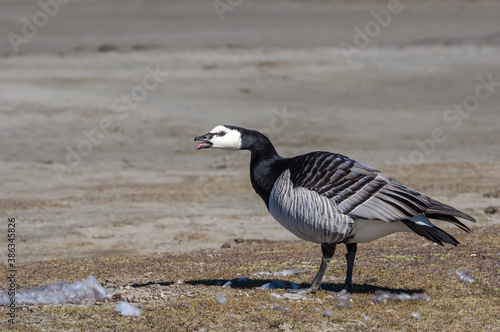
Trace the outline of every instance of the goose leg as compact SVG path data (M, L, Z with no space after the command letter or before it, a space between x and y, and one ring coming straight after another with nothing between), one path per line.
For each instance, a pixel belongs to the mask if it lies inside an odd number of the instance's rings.
M314 293L321 288L321 281L328 265L335 252L336 244L321 243L322 253L322 258L320 267L318 271L309 288L294 290L295 292L306 293Z
M347 271L343 289L349 290L352 286L352 276L354 264L357 248L357 243L352 243L350 244L346 244L347 252L345 256L346 257L347 265Z

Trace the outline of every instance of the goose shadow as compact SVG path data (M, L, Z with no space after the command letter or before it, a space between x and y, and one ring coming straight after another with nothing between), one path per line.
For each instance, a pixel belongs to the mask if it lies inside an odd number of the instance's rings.
M272 278L274 279L252 279L241 277L243 278L225 279L210 279L188 280L183 283L195 286L199 285L220 287L227 285L226 287L236 289L256 289L260 288L272 290L273 289L299 289L296 287L305 288L310 287L310 283L301 283L297 284L287 280ZM394 293L421 294L426 292L422 289L406 288L400 288L382 287L365 283L363 284L353 284L348 293L355 294L373 294L377 291L384 291ZM145 287L154 285L163 286L170 286L176 282L148 282L150 283L138 284L132 284L131 287L136 288ZM322 283L322 290L332 292L340 289L343 285L343 283ZM265 284L270 284L271 288L263 288Z

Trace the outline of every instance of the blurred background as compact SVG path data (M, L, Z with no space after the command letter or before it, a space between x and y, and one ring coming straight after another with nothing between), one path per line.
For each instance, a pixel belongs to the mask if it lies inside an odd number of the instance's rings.
M498 224L500 157L500 1L319 1L209 0L205 1L113 0L42 0L38 1L0 0L0 196L2 220L17 218L17 254L20 261L184 251L217 247L234 238L282 240L295 238L270 217L263 203L251 188L248 171L249 155L246 151L194 150L193 137L206 133L218 124L232 124L260 130L270 136L281 156L291 156L319 149L341 153L375 166L397 179L475 216L480 228Z

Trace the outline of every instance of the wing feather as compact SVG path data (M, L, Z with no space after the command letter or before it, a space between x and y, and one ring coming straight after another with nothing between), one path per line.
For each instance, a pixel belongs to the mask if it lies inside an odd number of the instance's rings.
M332 200L337 205L341 212L354 218L371 219L392 222L403 220L409 220L406 224L415 216L425 214L429 217L450 222L465 230L469 229L454 217L459 217L474 221L472 217L449 206L436 201L417 191L393 180L383 173L368 165L357 162L343 155L319 151L296 157L291 159L290 176L293 186L308 189Z

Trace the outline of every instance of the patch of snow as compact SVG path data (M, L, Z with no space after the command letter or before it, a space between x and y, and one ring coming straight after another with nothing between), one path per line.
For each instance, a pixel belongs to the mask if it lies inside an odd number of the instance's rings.
M278 299L282 299L299 300L305 300L308 298L303 295L304 294L296 293L285 293L282 295L275 293L271 293L270 295Z
M406 293L394 293L387 291L385 291L377 290L371 300L376 303L384 303L388 300L397 300L402 301L411 300L416 301L420 300L425 301L430 301L430 299L428 295L424 293L425 294L419 294L415 293L410 295Z
M126 316L136 316L136 317L141 315L141 309L133 305L132 305L125 301L119 301L117 306L115 310L121 313L121 315Z
M307 273L307 271L299 270L283 270L278 272L264 271L252 273L252 275L265 275L284 276L288 276L300 274Z
M337 307L348 307L352 306L352 304L354 296L351 295L346 292L344 293L341 292L338 296L337 294Z
M104 289L96 279L91 275L85 280L73 282L67 282L63 281L52 284L30 289L20 290L15 297L16 303L21 304L59 304L63 303L82 304L100 301L110 298L111 294L111 290ZM6 305L10 303L10 299L7 294L7 292L2 292L0 295L0 305Z
M457 269L455 272L457 275L460 281L465 282L472 283L476 281L471 277L471 273L470 271L466 269L462 269L462 270Z
M292 310L289 307L277 305L275 305L269 309L276 310L282 310L287 311Z
M259 310L264 309L269 309L270 307L266 305L262 305L264 306L254 307L251 308L253 309Z
M333 317L334 314L333 313L331 309L327 309L321 314L324 316Z
M224 305L225 304L227 300L225 296L222 294L217 294L215 295L218 303L222 305Z

